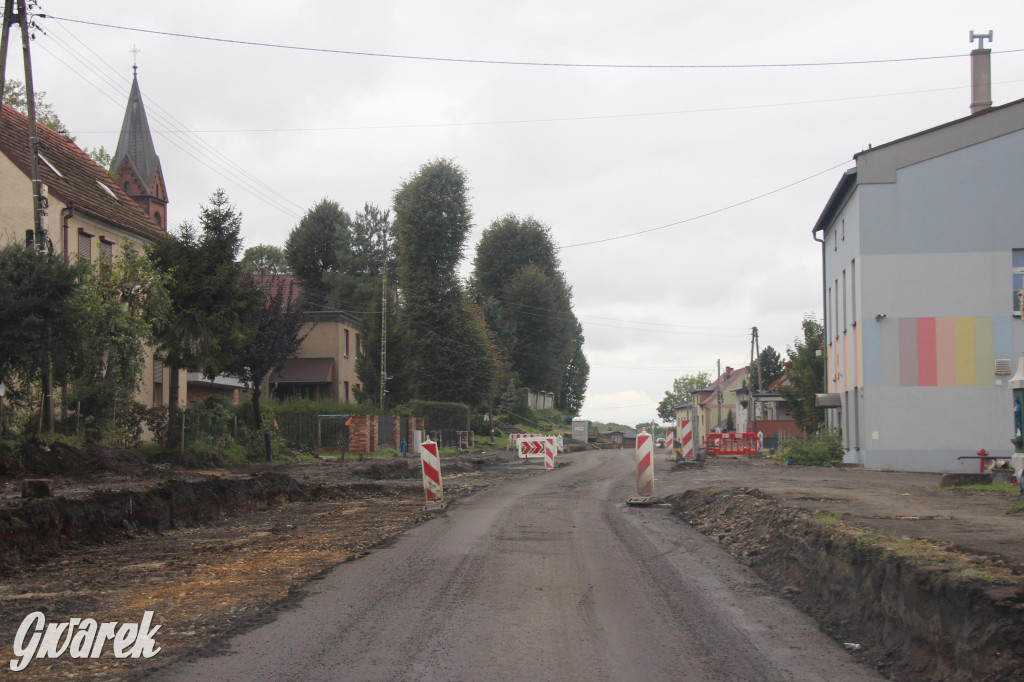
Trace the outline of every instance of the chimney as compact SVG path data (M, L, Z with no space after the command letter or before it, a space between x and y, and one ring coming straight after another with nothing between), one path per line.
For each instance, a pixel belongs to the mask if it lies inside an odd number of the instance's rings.
M970 41L978 41L979 47L971 51L971 68L972 94L970 110L972 115L986 110L992 106L991 87L991 50L984 47L984 40L993 41L993 30L985 34L977 34L973 31L970 32Z

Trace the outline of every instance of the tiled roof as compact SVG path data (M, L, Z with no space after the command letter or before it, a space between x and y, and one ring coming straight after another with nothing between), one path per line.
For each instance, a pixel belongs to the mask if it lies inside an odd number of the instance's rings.
M268 300L275 296L280 292L285 292L290 294L287 302L289 305L297 303L301 298L303 293L298 278L290 274L271 274L263 272L255 275L255 281L265 287Z
M37 134L40 144L39 151L48 163L39 161L40 177L53 197L81 212L146 240L154 240L167 233L157 227L141 209L100 166L68 138L42 125L37 125ZM26 176L30 176L30 155L27 117L5 104L0 113L0 152L13 162ZM51 230L57 224L58 218L51 215Z

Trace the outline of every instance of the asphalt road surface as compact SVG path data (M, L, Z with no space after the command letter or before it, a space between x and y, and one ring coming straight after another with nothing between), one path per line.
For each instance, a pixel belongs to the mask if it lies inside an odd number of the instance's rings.
M303 600L265 625L231 639L227 651L166 667L155 677L170 680L645 680L828 680L832 682L881 679L873 670L861 665L787 601L771 594L765 584L710 540L671 516L665 507L628 507L623 503L635 490L633 452L622 450L580 453L559 458L560 468L461 499L450 511L405 533L396 542L354 562L340 565L310 585Z

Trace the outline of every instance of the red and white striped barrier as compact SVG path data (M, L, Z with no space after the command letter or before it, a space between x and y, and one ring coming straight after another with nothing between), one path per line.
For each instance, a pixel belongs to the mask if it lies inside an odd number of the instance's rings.
M674 448L674 431L670 430L666 432L664 443L664 447L671 453L673 452Z
M730 432L726 433L715 433L709 434L707 442L707 453L713 455L756 455L758 451L758 439L756 434L748 432L744 433Z
M637 484L638 496L653 496L654 492L653 447L653 440L650 434L643 430L636 437Z
M420 443L420 455L422 466L424 488L428 504L443 502L443 488L442 484L440 462L437 443L428 439Z
M694 459L694 448L692 424L690 420L681 420L681 443L682 457L685 459Z
M558 452L557 439L552 436L543 436L531 435L517 439L518 455L520 459L539 458L543 457L545 460L545 468L550 470L555 468L554 459Z

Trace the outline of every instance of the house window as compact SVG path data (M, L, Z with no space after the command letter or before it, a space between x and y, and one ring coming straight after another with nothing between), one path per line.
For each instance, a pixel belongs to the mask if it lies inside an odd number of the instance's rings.
M355 335L355 339L356 353L357 355L361 353L361 340L360 336L357 332Z
M852 325L856 326L858 318L857 316L856 299L856 295L857 291L856 287L855 266L855 259L851 259L850 270L850 284L851 304L850 308L852 316Z
M90 261L92 260L92 235L80 230L79 229L78 240L78 254L83 258Z
M845 268L842 272L842 300L843 322L842 329L846 331L848 324L847 294L847 285L846 272Z
M100 252L101 256L111 259L113 258L113 249L114 243L106 239L107 238L100 237L99 242L100 248Z
M832 304L832 289L828 288L826 300L825 322L826 326L825 335L826 340L830 338L832 314L831 310Z
M164 367L162 358L158 356L154 356L153 361L153 407L159 407L163 405L163 373Z
M344 402L350 402L350 385L348 381L344 381L343 384L344 398Z
M349 357L350 353L350 333L349 329L344 329L344 357Z
M1013 307L1014 315L1020 316L1021 312L1021 297L1024 296L1024 279L1024 249L1014 249L1012 255L1012 263Z
M844 242L845 240L845 219L841 219L841 237Z

